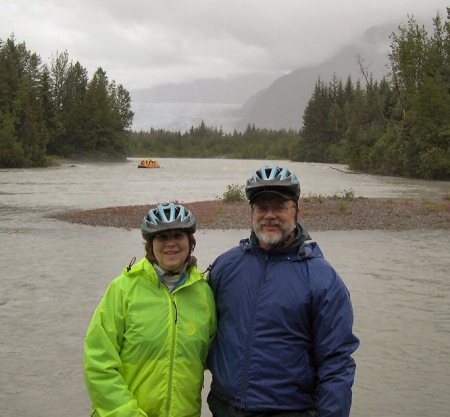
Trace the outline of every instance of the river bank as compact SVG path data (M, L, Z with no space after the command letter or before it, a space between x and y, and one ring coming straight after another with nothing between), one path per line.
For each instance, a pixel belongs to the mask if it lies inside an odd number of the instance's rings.
M300 209L302 222L309 231L345 230L373 230L377 229L398 230L423 229L450 229L450 201L448 195L441 195L431 198L348 198L332 196L326 197L322 196L306 197L302 199ZM182 203L196 215L199 230L204 229L248 229L250 222L250 210L247 202L226 202L217 198L217 200ZM142 220L152 205L138 205L134 206L109 207L82 211L58 213L50 217L67 222L96 226L116 227L128 229L139 228Z

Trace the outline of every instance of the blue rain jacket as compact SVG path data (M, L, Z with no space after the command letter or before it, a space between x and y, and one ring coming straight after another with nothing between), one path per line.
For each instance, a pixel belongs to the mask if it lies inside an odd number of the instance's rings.
M217 336L208 358L208 366L213 376L211 390L219 397L241 409L251 411L300 410L315 408L321 417L348 417L351 404L351 389L354 379L355 363L351 355L358 347L359 341L352 331L353 315L349 292L336 272L324 258L317 243L304 243L290 250L266 252L247 238L238 246L221 255L213 264L209 276L209 281L215 295L218 318Z

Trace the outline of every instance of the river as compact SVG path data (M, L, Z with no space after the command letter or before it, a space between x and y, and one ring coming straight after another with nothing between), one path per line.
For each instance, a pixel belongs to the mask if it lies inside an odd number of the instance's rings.
M117 275L133 256L142 257L143 246L139 231L69 224L43 217L48 214L61 211L175 200L187 202L215 198L222 195L228 184L243 184L250 173L265 162L256 160L184 159L160 159L161 169L137 169L135 158L125 163L66 163L54 168L0 170L0 263L1 267L0 318L2 333L0 340L1 373L0 380L0 417L77 417L88 416L89 399L84 386L82 368L83 338L91 315L110 280ZM352 417L448 417L450 408L450 257L450 233L445 230L416 230L399 232L379 230L375 231L347 231L311 232L313 239L319 242L326 257L337 269L351 292L355 314L355 331L362 341L356 356L357 366ZM352 189L358 197L409 197L450 193L450 182L438 182L342 173L325 164L281 162L300 176L303 194L334 194ZM196 254L203 269L222 251L234 245L249 232L245 230L198 230ZM201 416L210 416L205 407ZM210 381L207 374L205 392Z

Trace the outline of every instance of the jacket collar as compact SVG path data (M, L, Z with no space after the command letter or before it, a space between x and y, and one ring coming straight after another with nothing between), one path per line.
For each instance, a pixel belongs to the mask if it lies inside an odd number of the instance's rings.
M138 262L132 265L130 269L125 268L123 272L126 275L131 277L143 274L148 277L155 284L159 285L160 281L156 270L154 266L144 257ZM176 289L188 286L200 280L204 279L203 273L196 267L190 267L187 272L189 276L183 284Z

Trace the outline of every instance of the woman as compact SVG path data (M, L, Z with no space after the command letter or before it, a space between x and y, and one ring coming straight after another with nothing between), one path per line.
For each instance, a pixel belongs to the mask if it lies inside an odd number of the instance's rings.
M195 265L197 260L191 255L195 245L194 233L196 229L195 216L181 204L161 204L149 211L142 224L141 231L146 243L146 256L135 265L130 264L109 286L94 314L88 329L85 344L84 361L86 384L93 403L91 417L158 417L165 416L184 417L199 416L201 408L201 393L206 356L216 329L215 307L212 293L203 275Z

